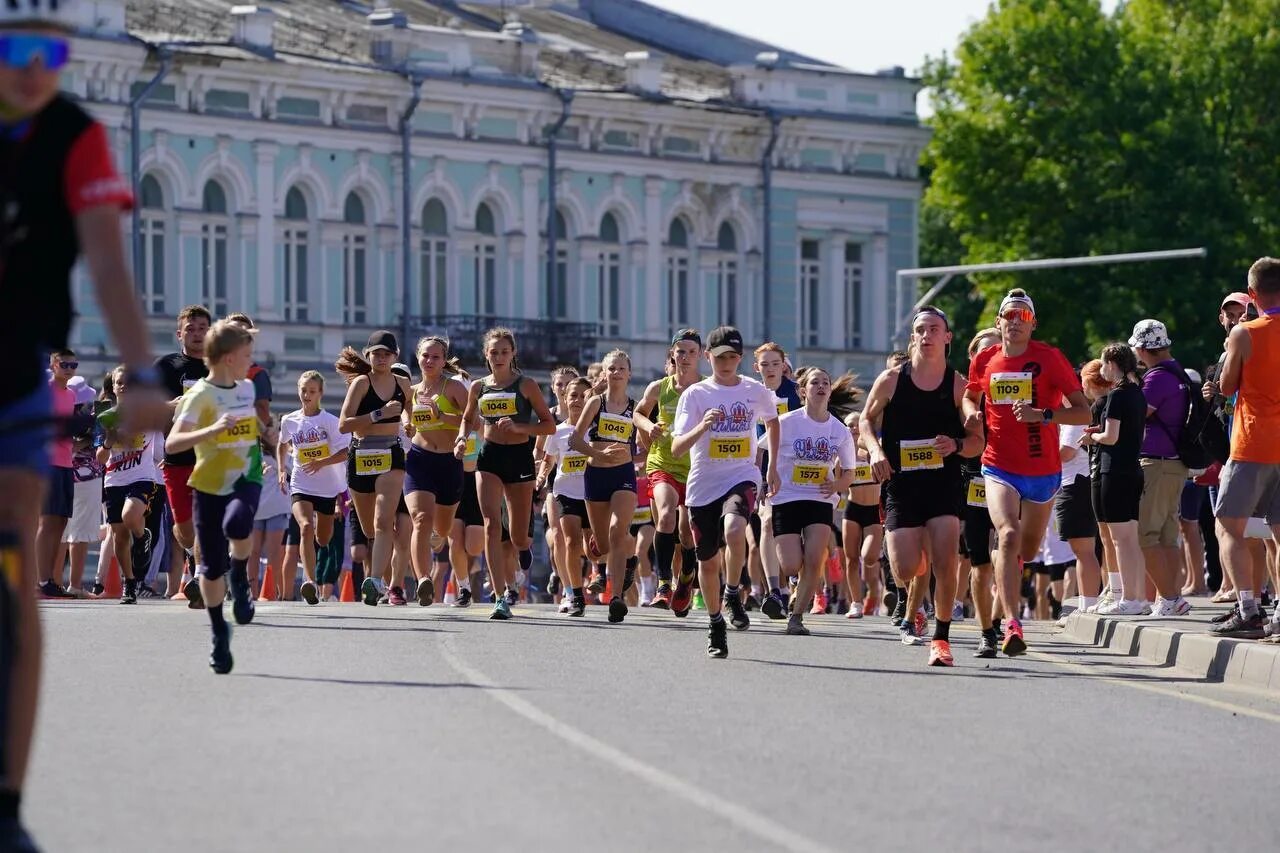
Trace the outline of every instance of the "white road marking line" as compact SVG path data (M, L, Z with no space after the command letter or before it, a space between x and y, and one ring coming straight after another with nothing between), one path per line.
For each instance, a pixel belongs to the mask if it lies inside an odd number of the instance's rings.
M560 739L621 771L628 773L674 797L678 801L691 804L716 814L736 828L744 830L785 850L797 853L834 853L833 849L799 835L794 831L667 772L644 762L550 715L511 691L497 685L484 674L463 662L453 650L451 637L444 637L441 646L442 656L448 665L471 683L486 689L486 694L528 721L543 728Z

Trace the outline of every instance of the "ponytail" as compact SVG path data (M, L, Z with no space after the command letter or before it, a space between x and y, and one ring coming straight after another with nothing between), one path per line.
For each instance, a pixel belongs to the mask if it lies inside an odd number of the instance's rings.
M832 385L829 399L828 410L843 420L856 411L862 400L863 396L862 390L857 384L858 376L850 371L838 378Z
M372 365L358 352L351 346L344 347L335 363L335 369L343 378L346 383L350 385L358 376L366 376L372 373Z

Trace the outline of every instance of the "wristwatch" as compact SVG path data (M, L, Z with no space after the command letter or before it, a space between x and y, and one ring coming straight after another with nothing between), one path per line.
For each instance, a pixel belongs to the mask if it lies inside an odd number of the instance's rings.
M1052 422L1054 418L1054 410L1050 408L1045 408L1047 409L1042 410L1042 415L1044 422Z

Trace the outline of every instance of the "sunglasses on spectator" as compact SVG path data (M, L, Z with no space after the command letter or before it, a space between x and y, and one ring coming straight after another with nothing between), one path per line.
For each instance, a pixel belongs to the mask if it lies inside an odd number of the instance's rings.
M79 361L59 361L58 366L63 370L76 370L79 366Z
M0 36L0 65L13 69L26 69L38 60L44 69L50 71L59 70L68 63L70 51L68 41L62 37L31 33L12 33Z
M1031 310L1026 308L1011 308L1000 314L1001 318L1008 322L1012 322L1016 321L1024 323L1028 323L1032 322L1035 316Z

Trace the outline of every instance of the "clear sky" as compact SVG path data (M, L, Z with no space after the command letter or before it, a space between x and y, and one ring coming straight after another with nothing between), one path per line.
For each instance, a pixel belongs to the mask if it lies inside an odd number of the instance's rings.
M783 0L645 0L649 3L857 71L870 72L900 64L911 74L919 71L926 57L952 51L962 33L986 14L990 0ZM1105 9L1115 8L1116 0L1102 0Z

